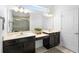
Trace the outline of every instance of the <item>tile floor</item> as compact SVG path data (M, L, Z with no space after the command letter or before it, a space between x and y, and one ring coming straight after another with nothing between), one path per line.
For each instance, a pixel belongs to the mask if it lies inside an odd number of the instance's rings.
M49 49L45 49L47 48L41 47L36 49L36 53L73 53L73 52L66 48L59 46L54 47Z

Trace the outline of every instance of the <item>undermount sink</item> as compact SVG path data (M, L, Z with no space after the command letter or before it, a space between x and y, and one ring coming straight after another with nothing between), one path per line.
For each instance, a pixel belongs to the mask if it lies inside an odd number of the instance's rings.
M21 32L14 35L17 35L15 36L27 35L31 35L33 33L29 33Z

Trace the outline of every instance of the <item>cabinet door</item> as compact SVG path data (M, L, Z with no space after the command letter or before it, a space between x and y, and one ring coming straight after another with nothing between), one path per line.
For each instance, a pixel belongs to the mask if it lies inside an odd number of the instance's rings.
M23 44L20 43L19 45L19 40L17 43L17 40L10 40L8 41L4 41L3 44L3 52L6 53L22 53L23 51Z
M30 37L26 38L27 37L18 39L6 41L3 42L3 52L8 53L30 53L35 52L35 37Z
M60 33L58 32L54 33L53 32L54 41L54 45L57 46L60 42Z
M29 43L24 43L24 53L31 53L35 52L35 44L31 42L27 42Z
M26 38L25 42L24 42L24 51L25 53L32 53L35 52L35 37L29 37L29 38ZM28 39L28 40L27 40Z
M4 48L3 50L5 50L2 52L7 53L22 53L23 51L22 43L21 45L17 44L15 45L13 45L5 47Z
M54 45L54 37L52 32L50 35L49 33L50 37L50 47L53 47Z
M30 53L35 52L35 37L27 37L19 39L17 41L17 50L19 48L20 51L24 53Z
M43 39L43 46L48 49L50 48L50 37Z
M14 43L17 41L13 40L9 40L7 41L3 41L3 52L5 53L12 52L11 49L12 51L12 46L17 43Z

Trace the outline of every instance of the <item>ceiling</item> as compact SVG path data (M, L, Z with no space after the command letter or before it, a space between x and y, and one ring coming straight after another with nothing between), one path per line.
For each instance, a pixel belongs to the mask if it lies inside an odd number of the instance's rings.
M54 5L16 5L19 6L32 11L33 12L39 12L37 11L42 12L48 12L48 11L52 12L54 9Z
M54 6L56 5L38 5L46 8L48 8L50 13L54 13L55 9L54 11Z
M46 8L53 8L55 6L53 5L38 5Z
M37 11L42 12L47 12L48 10L48 8L38 5L21 5L21 7L26 8L34 12L39 12Z

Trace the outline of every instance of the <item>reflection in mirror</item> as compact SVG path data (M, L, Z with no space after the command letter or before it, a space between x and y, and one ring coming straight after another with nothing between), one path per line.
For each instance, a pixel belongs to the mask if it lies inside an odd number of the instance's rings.
M25 6L23 5L19 6L18 4L18 6L14 6L10 8L9 7L8 14L8 24L7 31L10 32L14 32L23 31L27 31L31 30L32 31L36 28L38 28L47 29L52 27L51 21L52 23L54 21L52 20L54 18L50 15L50 11L48 15L48 11L49 9L41 6L39 7L40 6L35 6L35 7L31 5L30 6L26 5ZM49 19L50 19L53 21L48 20ZM45 16L45 14L46 14L46 15Z
M29 24L30 20L29 22L30 18L30 14L28 13L24 14L26 13L12 11L13 22L12 25L12 32L25 31L29 31L29 26L30 26Z

